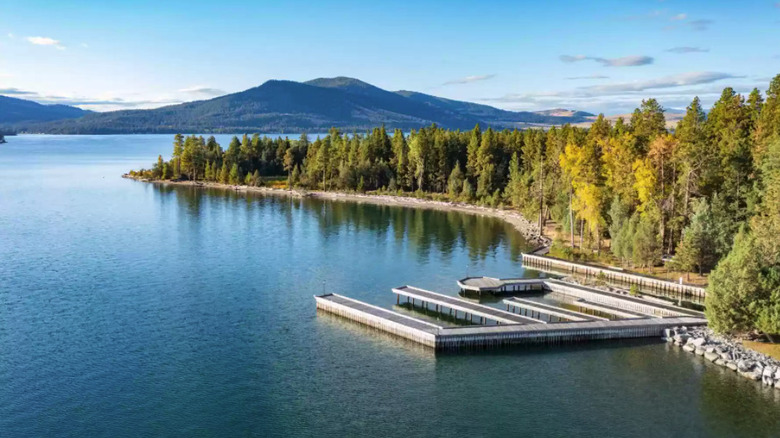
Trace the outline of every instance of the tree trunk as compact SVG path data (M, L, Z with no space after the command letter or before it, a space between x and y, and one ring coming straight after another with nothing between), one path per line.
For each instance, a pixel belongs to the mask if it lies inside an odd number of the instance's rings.
M573 205L573 190L570 186L570 202L569 209L570 231L570 244L573 249L574 247L574 228Z
M544 190L543 181L544 175L543 156L540 152L540 183L539 206L540 210L539 215L539 222L538 224L540 237L543 235L543 228L544 224L543 221L544 199Z
M583 244L584 230L584 226L585 222L583 219L580 223L580 246L579 244L580 249L583 249Z
M597 254L599 255L601 254L601 250L600 239L601 239L600 232L598 224L596 226L596 230L597 250Z

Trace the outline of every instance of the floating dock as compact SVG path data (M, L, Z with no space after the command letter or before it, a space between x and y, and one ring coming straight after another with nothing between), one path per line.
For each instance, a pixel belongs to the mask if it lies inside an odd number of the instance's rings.
M628 319L647 318L648 316L639 312L635 312L604 304L599 304L580 299L572 304L584 309L588 309L595 312L599 312L613 315L622 319Z
M516 309L521 312L524 310L533 312L534 311L543 313L549 316L554 316L558 318L576 322L583 321L610 320L607 318L588 314L550 305L516 297L508 299L504 299L502 303L506 304L507 310Z
M438 350L446 350L466 348L483 348L524 344L561 343L594 340L636 338L647 337L661 337L664 329L679 326L694 326L707 324L705 319L692 317L652 318L611 321L590 321L544 324L539 322L532 324L514 324L462 327L441 327L431 323L335 294L315 296L317 308L407 339Z
M533 290L542 290L544 286L544 279L512 278L507 278L503 279L490 277L468 277L457 281L458 285L462 291L469 291L481 293L486 292L496 293L497 292L513 292Z
M411 317L336 294L328 294L315 297L317 308L340 316L419 343L431 347L436 347L436 335L443 327L415 318Z
M336 294L315 296L317 308L407 339L438 350L466 348L481 348L521 344L557 343L593 340L650 337L661 337L665 329L677 326L699 326L708 323L702 313L692 310L544 278L542 287L564 297L567 304L611 314L621 319L613 320L521 298L506 299L502 302L509 308L525 310L526 314L522 315L411 286L404 286L393 289L399 304L402 296L413 305L418 302L428 310L432 304L437 312L449 311L457 317L459 312L467 319L477 316L480 322L494 321L496 325L475 325L464 327L446 327ZM553 316L567 321L551 322ZM542 314L547 315L547 320L543 320Z
M669 304L665 304L627 295L606 291L553 279L547 279L544 286L551 291L575 300L580 299L593 303L605 305L650 316L663 317L685 316L704 317L703 312L687 309Z
M402 286L391 290L397 295L397 303L400 303L400 297L405 296L413 305L415 300L419 300L427 308L428 303L434 304L437 311L442 311L442 307L448 308L455 312L456 318L458 311L465 313L467 320L469 315L478 317L494 321L499 324L511 324L544 323L535 319L526 317L491 307L478 304L451 296L438 293L410 286Z
M669 281L649 276L623 271L618 269L573 262L552 257L533 254L522 254L522 260L524 266L534 269L556 272L567 272L573 274L580 274L590 277L597 277L601 276L607 281L641 287L681 296L691 296L699 298L704 298L706 294L705 288L697 286Z

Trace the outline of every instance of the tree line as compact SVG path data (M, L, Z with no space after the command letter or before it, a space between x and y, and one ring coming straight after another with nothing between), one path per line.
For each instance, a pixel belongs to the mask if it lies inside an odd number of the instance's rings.
M255 136L234 137L225 151L213 137L175 135L172 159L159 158L153 169L133 173L147 178L202 180L232 184L263 185L264 177L286 175L290 186L327 190L407 192L484 205L512 207L539 221L540 227L552 219L568 231L570 248L600 253L605 239L610 239L609 251L626 266L651 266L659 264L664 254L672 256L671 264L682 271L712 272L706 305L713 327L724 332L757 329L780 334L780 74L771 81L765 96L756 88L746 97L727 87L707 114L696 97L674 129L668 129L663 109L655 99L644 100L627 121L620 117L613 123L601 114L588 129L569 125L547 129L507 130L480 129L480 125L469 131L445 130L434 125L405 133L397 129L391 133L381 126L368 132L346 134L336 129L311 141L305 133L296 140Z

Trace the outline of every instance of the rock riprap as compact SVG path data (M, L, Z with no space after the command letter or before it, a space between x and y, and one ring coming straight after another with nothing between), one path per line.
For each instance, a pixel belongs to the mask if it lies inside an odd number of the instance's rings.
M742 376L754 381L761 381L764 385L771 386L780 390L780 361L752 350L746 348L740 343L728 337L717 335L710 329L703 327L695 327L689 328L683 326L665 330L664 337L666 341L678 346L685 351L702 356L707 360L717 365L733 370Z

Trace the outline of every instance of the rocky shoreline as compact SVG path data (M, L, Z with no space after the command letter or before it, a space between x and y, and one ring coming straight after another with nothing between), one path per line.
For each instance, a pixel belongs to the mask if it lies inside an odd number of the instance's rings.
M745 348L742 344L735 340L725 336L716 335L712 330L702 327L689 328L685 327L676 327L672 329L666 329L664 335L665 340L678 346L687 352L701 356L715 364L732 370L744 377L754 381L761 381L764 385L780 389L780 361L752 350Z
M121 177L138 181L159 184L211 188L258 193L282 196L302 197L351 202L364 202L379 205L390 205L406 207L434 209L445 211L454 211L498 218L503 220L510 224L529 242L537 247L548 247L552 242L550 238L540 235L538 225L528 220L519 212L456 202L437 201L404 196L354 193L330 191L312 191L296 189L291 190L240 185L234 185L211 182L175 181L165 180L150 180L125 174Z

